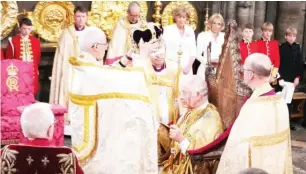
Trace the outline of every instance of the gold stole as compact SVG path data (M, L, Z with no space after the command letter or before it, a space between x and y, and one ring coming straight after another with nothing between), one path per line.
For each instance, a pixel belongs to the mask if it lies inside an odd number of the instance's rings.
M69 33L73 39L73 40L74 56L72 57L78 57L79 55L80 48L79 45L78 38L75 33L75 27L74 25L70 25L68 29ZM85 27L84 30L86 27L85 25Z
M131 25L126 16L125 16L120 23L123 28L125 28L126 35L125 46L125 52L128 52L131 47L132 47L131 42L132 42L131 33Z
M176 73L172 71L171 70L171 69L167 67L162 71L166 71L166 73L162 75L156 74L156 73L153 68L151 63L148 63L147 66L149 81L150 85L149 88L154 105L156 106L159 120L160 121L162 120L160 112L159 95L159 86L167 88L166 89L166 90L168 101L169 121L170 122L176 121L177 117L174 113L174 106L175 100L174 95L176 91L175 86L175 78Z
M181 160L181 153L178 142L172 141L171 146L171 154L169 158L165 163L164 167L171 171L174 172L179 172L179 174L187 172L186 171L191 174L193 173L191 161L189 156L185 154ZM180 118L177 124L179 128L183 131L183 135L189 140L191 147L196 142L189 133L188 133L192 125L198 121L204 114L207 110L214 110L215 108L213 105L209 104L206 108L199 110L191 110L187 112L186 113L182 118ZM177 169L173 168L174 164L174 163L177 163L174 165L178 165Z

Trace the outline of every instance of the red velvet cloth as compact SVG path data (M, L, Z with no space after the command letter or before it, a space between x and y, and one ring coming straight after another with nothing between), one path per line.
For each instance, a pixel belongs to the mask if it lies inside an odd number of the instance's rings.
M205 154L212 151L217 148L226 141L230 133L232 127L235 121L217 138L217 139L203 147L196 149L187 151L191 155ZM272 90L266 93L261 95L262 96L267 96L274 95L276 94L274 89L272 89ZM245 103L248 99L250 97L245 97L244 102Z
M39 74L38 67L40 63L41 58L41 54L40 41L38 38L31 36L29 36L29 39L31 43L29 47L30 47L30 50L32 57L33 62L32 67L32 74L31 76L34 80L34 85L32 89L35 95L39 90ZM12 41L13 47L12 46L10 43L7 45L6 54L6 59L14 59L23 60L23 50L21 46L22 44L21 45L22 38L20 34L16 35L17 36L12 37Z
M20 60L16 60L10 59L12 60L1 60L1 143L4 144L18 143L21 131L20 126L20 113L16 108L23 105L28 105L34 103L35 99L33 93L33 82L32 63L24 62ZM15 79L18 78L18 82L16 86L16 91L15 88L10 90L9 79ZM12 74L11 75L12 71L8 71L10 67L14 67L16 74Z
M67 113L67 109L64 107L60 105L50 105L55 117L56 124L54 126L54 133L53 138L51 141L51 143L57 146L63 146L64 144L64 114ZM24 143L28 141L28 139L21 133L19 134L20 142L20 143ZM19 106L18 109L21 115L26 106Z
M21 113L24 107L37 102L34 97L33 92L33 85L34 83L32 69L32 63L26 62L19 60L13 59L1 60L1 125L1 144L8 144L19 143L20 138L23 139L23 135L21 131L20 123L20 119ZM64 144L64 135L63 137L64 129L64 118L63 114L67 112L66 108L59 105L52 105L52 110L55 115L57 122L55 125L54 136L54 140L55 144L60 146ZM13 76L18 78L17 90L11 90L7 84L7 80L12 77L9 73L8 68L12 65L17 68L16 74L17 75ZM17 109L21 106L21 108Z
M45 144L42 145L42 141L37 147L34 142L34 145L8 145L2 149L1 159L2 159L1 173L9 173L8 170L17 171L12 173L36 174L34 173L40 174L71 173L78 174L82 174L84 173L78 163L77 159L75 155L70 148L62 147L52 147Z

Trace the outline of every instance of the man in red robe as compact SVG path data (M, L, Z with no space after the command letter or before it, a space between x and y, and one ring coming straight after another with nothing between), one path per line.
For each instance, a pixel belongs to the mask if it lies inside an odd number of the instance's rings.
M271 80L273 82L276 80L280 63L279 46L279 45L278 41L274 40L271 40L271 37L273 33L273 24L269 23L270 22L265 22L262 26L261 28L262 32L262 38L257 41L258 51L256 52L261 53L267 55L270 59L274 67L271 74L272 77Z
M33 62L33 70L34 86L33 93L36 94L39 92L39 72L38 67L40 63L41 52L40 45L40 39L36 38L31 35L30 34L32 30L32 24L31 20L27 18L22 18L19 24L20 28L20 34L17 35L8 39L9 41L6 51L6 59L19 59L28 62Z
M252 24L248 23L245 25L244 25L242 33L243 38L240 42L240 52L242 60L241 63L243 65L245 61L246 58L250 55L256 52L257 50L257 43L252 40L254 33L254 29Z

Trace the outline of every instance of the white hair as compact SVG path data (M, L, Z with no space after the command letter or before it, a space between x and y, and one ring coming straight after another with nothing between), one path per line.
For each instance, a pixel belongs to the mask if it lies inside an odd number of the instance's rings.
M189 80L188 86L190 90L192 93L192 95L196 95L198 93L203 96L208 94L208 91L207 84L204 79L200 76L196 75L194 75L190 81Z
M22 130L25 137L33 139L38 138L48 138L48 131L50 127L54 124L54 120L55 120L53 112L52 112L50 104L46 103L35 103L25 108L21 116L20 121Z
M249 68L251 70L256 74L261 77L269 77L271 72L272 66L271 60L270 59L267 55L260 53L253 53L247 57L245 62L244 65L245 68Z
M87 28L86 28L84 32L86 32L85 33L82 38L80 44L81 51L88 52L89 50L94 44L101 43L101 44L106 43L106 36L104 32L100 29L96 27L92 26Z

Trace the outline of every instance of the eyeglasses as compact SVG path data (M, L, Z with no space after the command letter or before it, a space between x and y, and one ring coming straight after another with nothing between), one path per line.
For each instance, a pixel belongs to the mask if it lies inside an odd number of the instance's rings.
M249 71L253 73L255 73L251 70L242 68L241 70L240 68L240 72L243 73L245 71Z
M92 48L97 47L97 45L105 45L103 46L108 47L108 43L96 43L94 44L93 44Z

